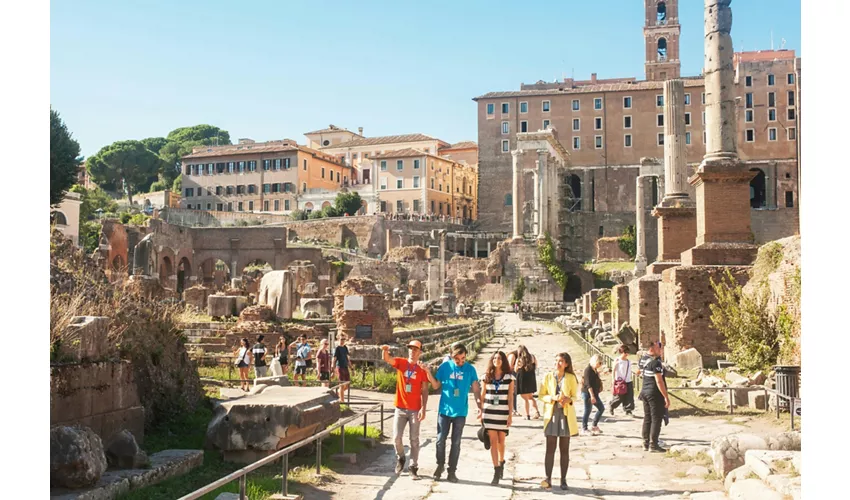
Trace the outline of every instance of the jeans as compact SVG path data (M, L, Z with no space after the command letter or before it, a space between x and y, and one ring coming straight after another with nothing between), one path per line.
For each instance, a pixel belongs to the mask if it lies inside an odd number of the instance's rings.
M405 458L404 448L402 440L405 426L409 424L410 462L410 466L418 467L418 458L420 445L419 440L420 423L418 410L409 410L396 408L394 413L393 434L394 446L397 457L400 461Z
M457 467L460 452L462 432L466 421L466 416L450 417L440 414L439 413L437 421L437 427L438 435L436 445L436 459L438 467L445 465L446 443L451 427L451 448L449 457L448 468L449 473L455 472Z
M592 407L595 406L597 410L593 420L593 425L595 428L598 424L604 411L604 405L600 397L596 396L596 403L592 404L589 392L583 391L582 395L584 399L584 413L582 419L582 428L587 431L588 427L588 421Z
M644 443L657 446L661 428L662 419L664 415L664 397L659 393L650 395L642 394L639 397L643 403L644 415L642 434Z

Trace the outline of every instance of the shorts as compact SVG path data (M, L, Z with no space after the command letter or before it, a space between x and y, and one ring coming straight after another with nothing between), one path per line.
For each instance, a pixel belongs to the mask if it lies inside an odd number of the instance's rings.
M338 367L338 377L340 382L349 382L350 380L350 375L349 370L348 368Z
M296 366L295 370L295 374L298 375L305 375L306 373L306 366Z
M330 379L330 372L320 372L320 376L319 380L325 381L329 381Z
M244 361L240 361L237 365L238 368L244 368L250 366Z

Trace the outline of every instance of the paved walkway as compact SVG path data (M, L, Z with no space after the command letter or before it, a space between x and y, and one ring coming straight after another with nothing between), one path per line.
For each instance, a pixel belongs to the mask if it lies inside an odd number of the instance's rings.
M493 470L489 453L477 439L477 422L473 403L464 433L458 472L460 482L434 481L431 477L435 468L436 417L439 395L431 395L429 410L421 429L420 480L413 481L406 471L397 477L393 472L395 457L390 449L354 473L341 475L338 481L324 485L321 491L307 492L305 498L406 500L415 499L441 500L458 499L469 500L482 493L490 500L538 499L558 495L574 498L614 499L646 498L673 499L688 498L690 492L723 491L720 480L706 480L702 474L689 477L685 474L694 464L643 451L641 436L642 409L639 401L635 417L626 417L620 409L613 418L606 413L600 426L604 433L598 436L576 437L571 440L571 458L568 476L569 489L566 493L558 489L558 454L553 472L555 487L549 492L539 487L545 473L543 464L545 447L542 420L528 420L516 416L506 443L506 463L504 477L499 486L490 486ZM497 334L473 363L480 373L497 347L510 349L522 342L537 358L540 366L539 377L552 366L556 353L568 351L579 373L586 365L590 356L555 324L520 321L513 313L497 316L496 326ZM673 420L662 430L661 439L669 446L677 444L708 445L714 437L742 431L745 427L722 419L689 417ZM602 400L608 403L611 380L603 378L605 389ZM364 393L373 399L393 400L391 395ZM391 434L391 416L385 424L385 433ZM577 409L579 420L584 409L581 404ZM518 403L523 412L521 398Z

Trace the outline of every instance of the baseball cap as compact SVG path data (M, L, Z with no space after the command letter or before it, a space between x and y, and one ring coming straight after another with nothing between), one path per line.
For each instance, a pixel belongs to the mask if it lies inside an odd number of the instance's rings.
M408 343L408 347L415 347L421 350L422 348L422 344L420 341L416 340L412 340Z

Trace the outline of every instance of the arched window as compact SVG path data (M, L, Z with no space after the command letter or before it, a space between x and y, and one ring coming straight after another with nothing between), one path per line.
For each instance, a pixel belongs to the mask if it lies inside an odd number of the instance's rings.
M63 213L59 211L55 211L54 213L53 211L53 221L54 221L56 225L67 225L67 221L66 217Z
M667 61L667 42L665 38L661 38L658 40L657 51L658 57L658 61Z
M505 195L505 199L504 204L506 206L512 206L512 193L509 193Z
M667 25L667 18L666 5L664 1L662 1L657 4L656 25Z

